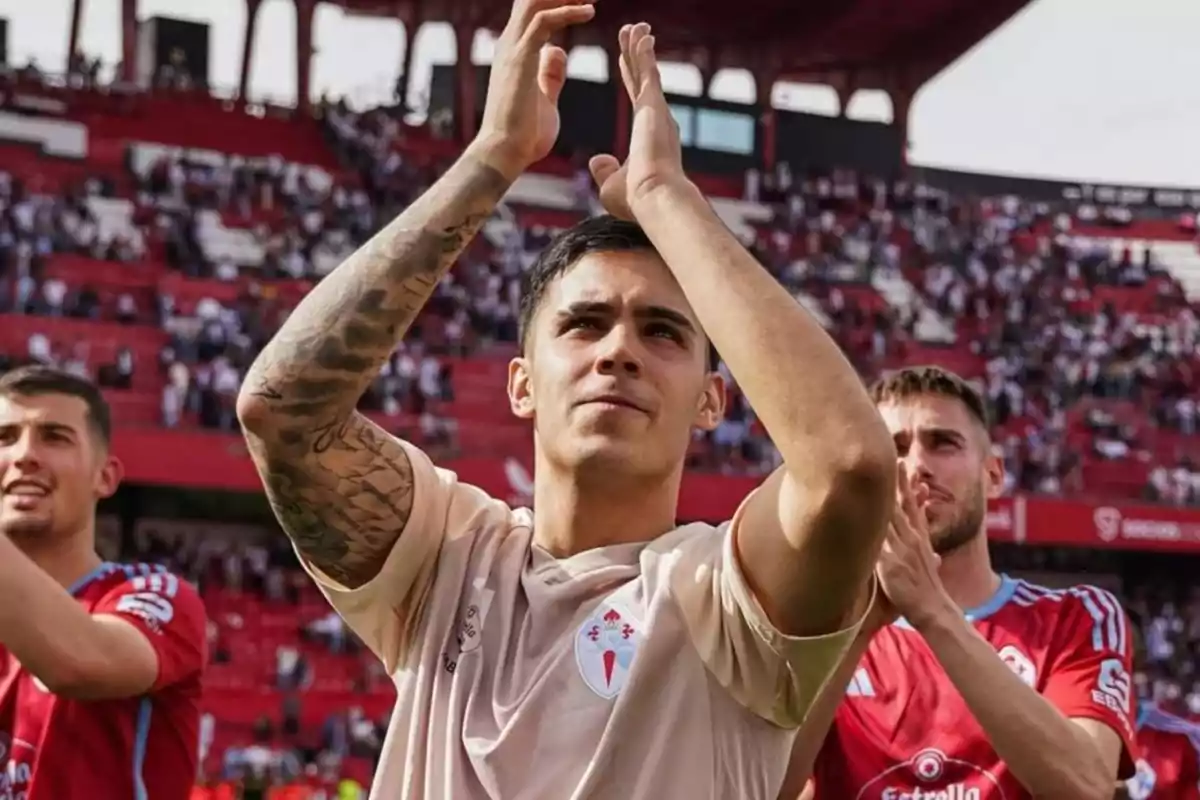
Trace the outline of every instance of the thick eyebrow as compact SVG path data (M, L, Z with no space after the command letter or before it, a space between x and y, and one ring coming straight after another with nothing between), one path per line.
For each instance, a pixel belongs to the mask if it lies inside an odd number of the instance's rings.
M51 433L66 434L73 438L78 438L78 433L73 426L63 423L45 421L34 423L33 427L39 430ZM12 430L21 426L17 423L9 423L5 424L0 424L0 430Z
M683 314L673 309L663 306L651 305L638 308L635 312L635 317L642 319L663 321L668 322L688 333L694 334L696 329L693 323ZM568 319L589 315L609 317L613 317L617 315L616 307L610 303L599 301L580 301L571 304L565 309L557 313L556 317L560 319Z
M68 434L73 438L77 438L79 434L73 426L62 423L52 422L39 423L40 428L51 433Z
M962 433L954 429L950 428L934 426L920 427L916 433L920 438L935 437L939 436L948 438L960 443L965 442L966 438ZM896 432L893 436L894 441L898 444L903 444L908 443L911 438L911 432L906 430Z
M923 437L944 437L961 443L965 441L966 437L956 429L936 426L923 427L918 430L918 434Z

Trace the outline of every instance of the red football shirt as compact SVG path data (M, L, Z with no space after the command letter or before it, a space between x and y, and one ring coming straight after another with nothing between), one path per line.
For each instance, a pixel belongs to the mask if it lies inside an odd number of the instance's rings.
M921 636L902 620L877 633L857 669L814 766L813 781L817 797L826 800L1012 800L1031 797L1000 760L985 733ZM1104 590L1083 586L1057 591L1006 577L989 603L967 612L968 619L1020 678L1044 696L1067 716L1096 719L1112 727L1124 741L1121 777L1133 774L1134 733L1132 715L1130 642L1126 615L1114 597Z
M1200 800L1200 725L1165 712L1152 705L1141 708L1137 723L1137 740L1140 750L1136 775L1125 783L1130 800Z
M39 800L184 800L190 796L197 769L200 681L206 658L205 615L201 599L191 586L158 566L105 564L70 588L73 595L90 613L119 616L141 630L158 654L158 677L151 691L142 697L90 702L54 697L4 649L0 651L0 797Z

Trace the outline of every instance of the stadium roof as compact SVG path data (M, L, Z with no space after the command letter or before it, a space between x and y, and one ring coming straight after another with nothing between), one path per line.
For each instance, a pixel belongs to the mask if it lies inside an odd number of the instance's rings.
M704 73L723 68L742 68L783 79L830 85L838 89L919 87L1028 4L1027 0L742 0L598 0L596 21L578 30L572 44L609 45L619 24L643 19L653 25L662 59L695 63ZM510 0L331 0L351 13L395 18L451 21L499 31L511 6Z

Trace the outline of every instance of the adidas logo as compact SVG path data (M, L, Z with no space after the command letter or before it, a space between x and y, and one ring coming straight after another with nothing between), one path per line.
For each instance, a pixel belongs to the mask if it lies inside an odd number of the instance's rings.
M851 697L875 697L875 690L869 676L868 671L864 668L858 668L855 672L846 690L846 696Z

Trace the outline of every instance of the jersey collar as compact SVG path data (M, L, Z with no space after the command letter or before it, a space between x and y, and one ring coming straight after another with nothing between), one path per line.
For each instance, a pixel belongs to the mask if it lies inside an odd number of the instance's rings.
M84 589L92 583L110 574L114 570L114 565L108 562L103 562L91 571L73 583L67 590L71 595L76 596Z
M999 586L992 596L982 604L973 608L963 610L966 621L975 622L985 619L1003 608L1012 598L1019 583L1005 574L1000 574L1001 581ZM896 620L893 624L899 627L912 630L912 624L902 617Z

